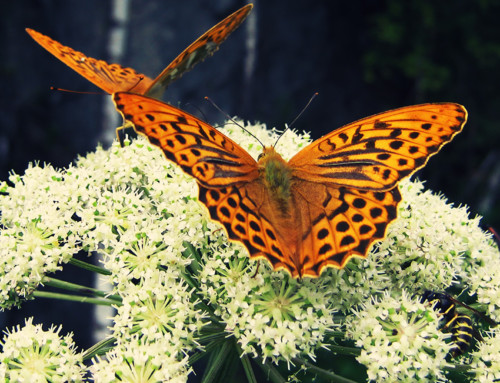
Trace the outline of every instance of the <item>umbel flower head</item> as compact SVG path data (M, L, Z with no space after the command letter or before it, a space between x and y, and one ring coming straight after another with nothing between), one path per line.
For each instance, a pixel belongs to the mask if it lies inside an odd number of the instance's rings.
M0 353L0 379L5 382L72 382L81 381L86 373L86 369L82 361L82 354L77 352L71 334L61 335L61 327L52 327L46 331L42 330L42 325L33 325L33 318L29 318L23 327L18 326L11 332L7 331L1 343L2 349Z
M445 380L443 369L449 366L446 358L451 346L445 342L447 335L439 331L440 319L437 312L429 306L410 298L404 290L400 292L393 292L393 297L388 290L380 299L375 298L362 305L347 324L347 334L355 340L357 346L362 348L361 355L356 359L368 367L368 378L372 381L441 381Z
M250 261L243 245L229 241L219 225L211 221L204 207L197 202L197 183L168 161L141 137L121 148L116 144L106 151L101 148L79 159L74 166L60 170L32 165L23 176L12 175L2 188L0 245L0 303L5 310L37 296L44 285L54 285L52 274L69 262L97 271L112 287L108 292L65 286L84 301L110 305L116 308L110 329L110 337L83 355L94 362L89 373L96 381L112 381L111 370L119 371L118 378L149 376L153 380L186 381L194 362L207 353L212 355L211 375L232 370L231 361L239 358L248 377L251 357L268 374L278 374L273 365L282 364L293 374L310 367L320 349L329 353L334 362L336 353L359 354L357 361L366 367L368 379L408 376L446 380L446 369L454 362L447 353L452 344L442 327L442 321L432 307L419 302L419 295L425 290L444 290L456 285L463 286L479 308L498 319L500 303L498 279L493 274L500 264L498 250L477 226L478 219L469 219L466 210L448 205L444 198L424 191L421 183L405 181L400 184L403 201L399 207L399 219L389 227L386 239L373 248L367 259L354 259L342 270L330 269L317 279L293 280L286 272L274 272L265 261ZM288 131L280 141L277 150L288 159L310 141L309 136ZM248 134L231 123L222 130L255 157L263 150ZM274 144L277 133L257 124L247 128L266 145ZM72 257L83 249L91 256L100 253L100 267L88 265ZM314 371L333 379L334 373L316 366ZM12 364L2 363L0 367L7 374Z

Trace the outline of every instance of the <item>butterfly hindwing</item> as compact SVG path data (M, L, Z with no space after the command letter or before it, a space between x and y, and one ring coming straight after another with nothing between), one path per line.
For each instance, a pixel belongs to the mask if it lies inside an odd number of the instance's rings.
M237 144L208 124L193 116L181 110L154 99L132 93L121 92L113 95L113 99L118 110L122 113L124 118L133 123L137 132L147 136L151 143L161 148L167 159L177 164L188 174L196 178L198 182L208 187L223 187L245 181L250 181L258 177L257 163L250 155Z
M443 145L451 140L462 129L467 117L467 112L461 105L450 103L437 103L404 107L362 119L335 130L312 143L293 157L289 162L296 177L306 180L340 186L353 187L366 190L390 190L403 178L410 175L418 169L424 166L430 156L436 153Z
M389 191L379 192L365 191L342 187L337 188L302 181L297 183L294 189L294 202L301 212L301 243L299 263L302 269L301 274L312 277L318 277L326 267L343 268L352 256L366 257L372 243L377 240L384 238L388 224L397 217L397 206L401 199L400 191L397 187ZM314 193L314 198L309 197Z
M285 269L296 278L301 273L292 259L286 256L285 242L277 229L277 222L273 221L273 214L267 209L269 205L268 196L262 184L257 180L252 182L226 188L210 189L199 185L199 199L207 208L212 219L221 223L225 228L229 238L243 243L249 252L250 258L267 259L275 270Z

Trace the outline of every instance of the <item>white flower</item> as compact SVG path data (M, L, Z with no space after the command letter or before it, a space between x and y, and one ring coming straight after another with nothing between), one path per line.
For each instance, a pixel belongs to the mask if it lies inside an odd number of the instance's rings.
M143 342L154 342L159 339L171 340L174 345L181 348L175 350L177 354L185 354L197 347L196 337L206 321L206 315L197 308L199 302L195 297L195 292L183 282L175 271L153 269L151 268L143 273L137 284L131 281L126 285L121 286L119 293L122 298L122 304L117 307L117 314L114 318L113 334L119 343L127 343L133 334L138 333ZM175 352L172 347L169 352Z
M86 370L82 362L82 355L76 352L71 334L60 336L61 327L52 327L47 331L43 331L42 326L32 324L33 318L28 318L24 327L18 327L10 332L7 331L2 341L2 351L0 355L0 380L14 382L62 382L79 382L83 380Z
M156 383L157 382L180 383L187 382L188 375L191 371L187 363L187 357L179 358L176 353L171 342L162 339L158 339L153 342L148 342L144 343L138 335L130 339L129 342L120 344L116 347L107 353L105 359L98 357L94 358L94 363L90 368L93 380L97 383L126 382Z
M474 374L473 378L471 378L471 381L484 383L491 382L500 381L500 332L496 329L488 334L483 334L484 341L478 343L478 349L471 354L472 358L470 365L471 370Z

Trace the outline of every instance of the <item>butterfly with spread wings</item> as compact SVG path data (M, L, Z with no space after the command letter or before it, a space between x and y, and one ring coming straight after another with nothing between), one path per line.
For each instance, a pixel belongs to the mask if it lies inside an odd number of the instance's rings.
M318 277L326 267L343 268L352 256L366 257L372 242L384 238L388 224L396 218L398 204L401 198L397 183L425 165L429 157L436 153L462 129L467 119L467 112L463 106L452 103L423 104L396 109L362 119L335 130L308 145L287 162L276 151L274 147L265 147L257 162L235 142L205 122L179 109L154 99L135 94L119 92L113 95L115 105L125 119L133 123L137 132L146 136L152 144L161 148L166 158L181 167L183 171L195 178L199 187L199 199L208 209L211 218L223 225L230 239L244 243L251 258L267 259L275 270L284 269L295 278Z

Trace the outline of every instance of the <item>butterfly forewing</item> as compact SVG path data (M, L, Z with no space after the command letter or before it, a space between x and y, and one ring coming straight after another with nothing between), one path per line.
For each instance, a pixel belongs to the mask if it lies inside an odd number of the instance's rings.
M123 115L125 119L133 123L137 132L146 136L152 144L161 148L167 158L177 164L187 173L193 176L203 185L209 187L224 187L240 182L248 182L258 177L257 163L250 155L237 144L208 124L185 112L157 100L132 93L119 93L112 95L116 106Z
M461 130L467 119L467 112L461 105L450 103L424 104L397 109L365 118L333 131L311 144L292 158L288 163L294 170L294 175L299 178L315 182L368 190L391 190L398 181L425 165L429 157L438 151Z
M60 43L34 30L27 28L26 31L35 41L61 61L91 82L108 93L123 91L133 90L138 93L144 93L151 85L154 81L146 76L136 72L134 69L123 67L118 64L109 64L102 60L97 60Z
M179 78L184 73L190 70L197 64L213 54L234 30L243 22L250 12L253 6L252 4L248 4L224 19L202 35L187 48L168 65L153 82L145 94L157 98L161 97L162 93L171 83Z

